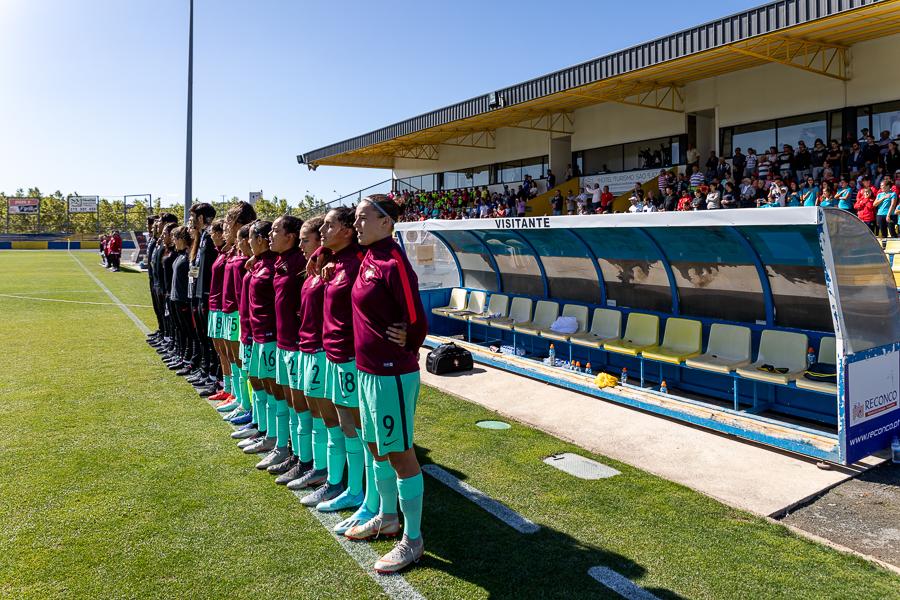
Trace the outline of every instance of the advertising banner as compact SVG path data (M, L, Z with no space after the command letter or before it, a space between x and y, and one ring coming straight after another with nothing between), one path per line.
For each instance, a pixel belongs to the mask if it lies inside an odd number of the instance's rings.
M599 184L601 190L605 186L609 186L610 192L614 194L620 194L633 189L636 184L642 184L650 179L659 175L660 168L642 170L587 176L581 178L581 184L582 188L589 186L592 188L595 183Z
M900 434L900 345L895 344L848 355L844 379L846 462L851 463L889 446L893 437Z
M68 213L96 213L98 210L99 197L95 196L70 196L68 199Z
M38 214L40 209L40 198L32 198L12 197L7 199L8 207L8 214L12 215L17 214Z

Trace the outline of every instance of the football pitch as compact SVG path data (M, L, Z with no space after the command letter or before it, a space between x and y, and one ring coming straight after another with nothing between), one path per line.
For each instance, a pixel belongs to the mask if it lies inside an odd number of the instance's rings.
M371 576L296 497L253 466L258 459L241 453L229 437L231 429L189 384L165 368L135 323L84 269L91 273L148 328L155 329L145 275L101 269L96 253L0 251L0 342L7 360L0 379L0 598L392 598L573 598L620 597L588 574L593 567L606 567L637 585L634 598L900 598L900 577L865 561L801 538L784 528L647 473L586 451L519 423L501 431L476 428L475 421L497 417L481 407L424 387L416 418L417 453L422 464L433 463L539 525L537 533L522 534L427 475L423 523L426 557L404 575L400 588ZM542 463L544 457L562 452L578 452L621 471L617 477L592 481L577 479ZM391 540L371 543L379 556L392 546Z

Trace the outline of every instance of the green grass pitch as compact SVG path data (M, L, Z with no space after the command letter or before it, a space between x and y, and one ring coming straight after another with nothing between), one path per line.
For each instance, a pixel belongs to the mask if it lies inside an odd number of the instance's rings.
M387 595L293 496L253 467L255 460L239 452L228 435L230 429L188 384L166 369L134 324L78 266L78 259L153 329L145 275L107 272L98 266L96 253L5 251L0 253L0 342L5 358L0 380L0 598L379 598ZM590 566L608 566L660 598L900 598L900 578L866 562L797 537L785 529L667 481L517 424L507 431L481 430L473 423L496 415L459 399L425 387L417 413L416 438L420 461L439 465L542 526L538 534L521 535L427 476L423 532L427 553L420 565L404 574L409 583L426 598L594 598L612 594L586 574ZM607 480L581 481L540 463L543 457L563 451L579 452L619 469L623 475ZM377 541L375 551L386 551L392 542Z

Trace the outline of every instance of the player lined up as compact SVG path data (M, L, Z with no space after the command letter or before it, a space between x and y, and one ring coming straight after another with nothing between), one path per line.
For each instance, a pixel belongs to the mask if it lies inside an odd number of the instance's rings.
M246 454L265 454L256 466L292 490L311 490L300 502L321 512L354 511L335 527L335 532L355 540L404 534L394 548L374 565L377 572L393 573L419 560L424 551L421 529L423 479L413 447L415 409L419 393L418 351L425 338L427 326L415 272L393 237L393 226L399 216L399 206L385 196L369 196L354 209L338 208L307 222L286 214L272 222L257 219L253 206L243 202L231 208L223 221L214 221L215 211L208 203L192 207L191 227L178 227L175 215L162 215L152 223L151 290L160 330L149 338L170 366L197 386L200 393L218 401L217 410L237 428L231 435ZM222 391L207 385L221 376ZM208 337L208 356L203 351Z

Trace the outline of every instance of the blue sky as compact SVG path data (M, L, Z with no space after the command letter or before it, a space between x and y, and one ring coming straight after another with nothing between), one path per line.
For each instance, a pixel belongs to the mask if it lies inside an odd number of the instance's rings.
M388 178L389 171L323 167L312 173L296 162L296 155L430 110L753 6L745 0L698 0L685 4L651 0L629 3L573 0L568 2L394 2L275 0L195 0L193 196L208 201L260 190L296 202L307 190L327 200ZM184 177L188 0L0 0L0 138L0 192L39 185L42 191L112 196L144 193L163 198L163 203L183 201Z

